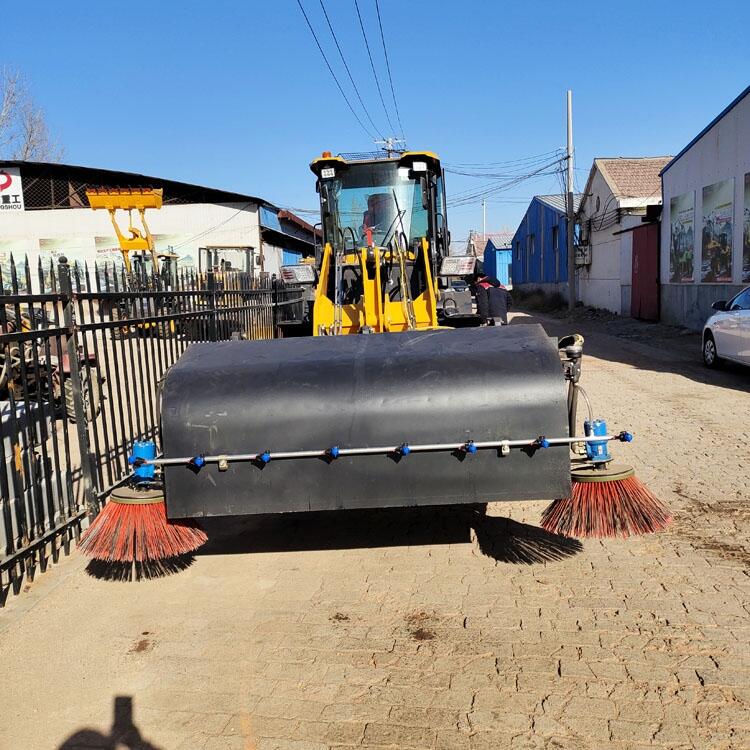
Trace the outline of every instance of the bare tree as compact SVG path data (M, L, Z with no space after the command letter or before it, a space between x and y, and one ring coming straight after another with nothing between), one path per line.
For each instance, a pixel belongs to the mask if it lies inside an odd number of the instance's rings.
M38 107L31 96L25 80L18 71L11 69L0 69L0 158L34 161L60 161L64 153L62 148L52 136L47 125L44 111Z

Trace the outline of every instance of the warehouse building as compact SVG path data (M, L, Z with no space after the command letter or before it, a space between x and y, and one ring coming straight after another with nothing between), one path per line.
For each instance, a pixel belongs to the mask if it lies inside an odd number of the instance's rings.
M592 165L577 215L580 235L576 258L578 285L578 300L586 305L623 315L654 319L658 316L658 231L651 229L640 230L644 222L650 222L659 213L662 202L660 171L671 160L669 156L652 157L630 157L596 158ZM634 287L639 292L635 299L632 294ZM634 246L637 252L634 263Z
M314 231L312 226L292 213L258 197L139 174L69 165L0 160L0 270L6 285L11 254L17 259L27 256L34 269L40 259L45 267L63 254L71 262L122 262L118 243L107 211L89 209L86 188L162 188L164 205L158 210L148 210L146 216L158 252L174 252L178 257L178 267L205 267L211 258L220 257L235 268L251 272L257 277L277 275L281 265L296 262L300 257L314 253ZM127 228L127 213L120 220L121 227Z
M750 282L750 87L748 87L676 155L661 171L664 205L661 227L661 320L700 331L715 301L729 299Z
M561 194L534 196L511 242L512 256L512 274L514 285L522 289L540 289L546 293L558 293L567 295L567 229L566 196ZM578 210L581 195L574 195L574 210Z

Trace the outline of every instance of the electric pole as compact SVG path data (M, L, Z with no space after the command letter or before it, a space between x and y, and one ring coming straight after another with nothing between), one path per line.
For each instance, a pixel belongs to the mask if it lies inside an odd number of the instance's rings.
M482 199L483 221L483 242L487 243L486 242L486 199Z
M574 228L575 218L573 193L574 187L574 174L572 114L572 91L568 89L567 94L567 238L568 304L569 310L573 310L576 304L576 279L574 237Z

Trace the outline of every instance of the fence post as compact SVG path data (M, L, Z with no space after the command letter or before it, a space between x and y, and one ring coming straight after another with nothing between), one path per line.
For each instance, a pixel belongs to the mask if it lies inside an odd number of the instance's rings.
M274 275L271 280L272 290L272 317L273 325L272 338L278 338L278 313L279 291L279 281Z
M215 272L212 269L207 272L207 288L209 292L208 303L210 307L209 312L209 326L208 337L209 341L214 342L218 340L217 329L217 284Z
M60 290L63 296L63 322L67 330L66 343L69 371L69 377L71 381L77 433L80 455L84 498L89 518L93 519L98 512L99 508L93 481L93 458L91 454L87 428L88 422L83 400L79 358L78 353L78 334L76 325L73 293L70 269L66 257L59 257L59 272Z

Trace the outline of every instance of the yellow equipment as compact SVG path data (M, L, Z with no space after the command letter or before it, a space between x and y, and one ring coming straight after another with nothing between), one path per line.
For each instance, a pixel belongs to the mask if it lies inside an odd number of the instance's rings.
M436 280L440 262L447 253L448 242L442 170L437 155L427 151L410 151L393 158L346 159L326 152L310 165L316 175L321 206L323 245L312 312L312 332L314 336L362 333L397 332L438 327L438 310Z
M159 269L158 257L155 251L154 242L145 218L145 212L147 208L161 209L163 199L163 190L148 188L95 188L85 190L91 209L106 209L109 213L111 221L118 239L127 274L131 274L131 264L129 256L130 251L147 251L151 254L154 272L158 273ZM130 236L125 236L117 223L116 210L128 210L129 224L127 231ZM137 210L140 216L142 229L133 225L132 210Z

